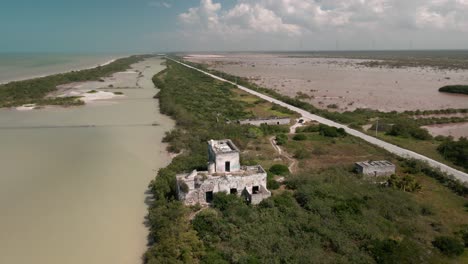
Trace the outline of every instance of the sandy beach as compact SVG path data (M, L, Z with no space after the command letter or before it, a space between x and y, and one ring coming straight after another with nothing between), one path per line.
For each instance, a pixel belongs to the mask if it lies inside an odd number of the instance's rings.
M320 108L335 111L350 111L360 108L369 108L384 111L426 110L450 108L468 108L468 96L442 93L437 92L439 87L452 84L468 84L468 70L441 70L433 68L414 67L410 68L372 68L358 64L369 60L339 58L291 57L273 54L228 54L218 55L212 54L204 55L196 54L185 57L189 61L208 64L211 68L247 78L257 84L267 88L273 89L283 94L294 97L298 96Z

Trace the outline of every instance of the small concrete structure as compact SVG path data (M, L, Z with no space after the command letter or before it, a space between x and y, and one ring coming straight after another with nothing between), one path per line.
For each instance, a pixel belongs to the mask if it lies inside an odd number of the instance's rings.
M262 200L271 196L271 192L268 191L266 186L267 182L267 174L263 168L259 165L253 166L240 166L239 151L231 140L210 140L208 143L208 152L209 156L208 171L197 171L195 170L190 173L176 175L177 181L178 198L187 205L193 205L197 204L204 205L211 203L214 193L221 192L242 196L249 202L256 204L260 203Z
M285 118L274 117L270 118L265 118L253 119L239 120L238 123L242 125L248 124L256 126L259 126L263 124L272 125L289 125L291 121L291 119L289 118Z
M389 176L396 173L395 172L396 168L394 164L388 161L384 160L382 161L369 161L359 162L355 163L356 169L358 173L368 176Z

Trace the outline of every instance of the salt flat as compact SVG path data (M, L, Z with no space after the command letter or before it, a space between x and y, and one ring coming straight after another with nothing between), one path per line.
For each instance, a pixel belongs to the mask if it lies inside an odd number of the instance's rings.
M276 90L283 94L294 97L299 93L303 94L303 98L318 107L324 109L334 104L338 106L337 111L351 111L357 108L369 108L384 111L427 110L449 108L468 108L468 96L442 93L438 93L438 88L446 85L468 83L468 70L441 70L433 68L414 67L410 68L380 68L368 67L358 64L370 60L339 58L291 57L275 54L223 54L223 57L217 56L189 56L185 59L193 62L204 63L215 69L239 76L246 77L257 84L267 88Z

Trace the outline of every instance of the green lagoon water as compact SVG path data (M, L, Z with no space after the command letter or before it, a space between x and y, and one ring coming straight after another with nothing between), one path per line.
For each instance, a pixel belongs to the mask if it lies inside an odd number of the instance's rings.
M158 104L152 97L157 91L150 80L153 75L163 69L160 59L151 59L133 66L143 72L144 76L139 82L143 89L120 89L126 96L80 107L62 108L52 107L40 110L20 111L0 108L0 263L11 264L108 264L130 264L141 263L141 257L146 247L148 231L144 225L144 218L147 212L145 201L148 183L154 178L158 169L169 163L170 159L161 140L165 132L173 128L173 120L159 113Z

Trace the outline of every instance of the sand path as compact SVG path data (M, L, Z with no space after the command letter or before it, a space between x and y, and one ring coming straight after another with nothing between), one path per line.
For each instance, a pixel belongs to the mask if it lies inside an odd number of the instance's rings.
M215 79L232 84L240 89L265 100L282 106L300 114L304 117L326 125L333 126L339 128L343 128L347 133L360 138L372 144L380 147L394 154L404 158L411 158L427 162L432 167L437 168L463 182L468 182L468 174L455 169L451 167L439 162L417 153L397 146L370 136L341 124L335 122L331 120L313 114L297 107L290 105L266 95L252 90L243 86L234 83L194 67L173 59L167 58L173 61L192 69L196 70Z

